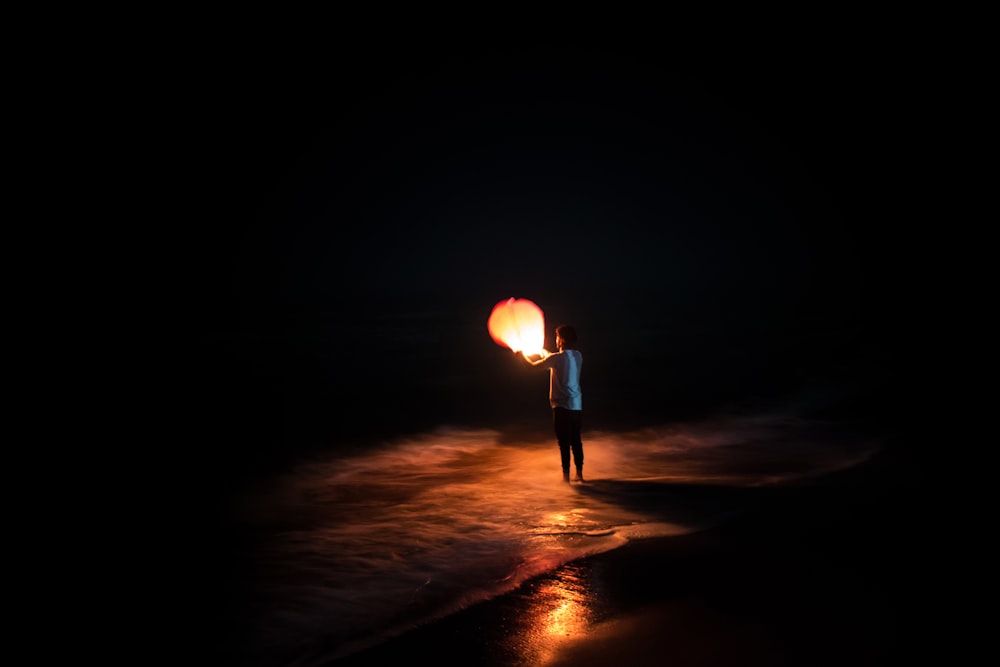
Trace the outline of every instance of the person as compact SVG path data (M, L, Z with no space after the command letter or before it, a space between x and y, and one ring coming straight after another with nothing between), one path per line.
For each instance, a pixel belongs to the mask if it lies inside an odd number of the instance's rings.
M569 482L570 461L571 454L576 467L576 481L584 482L583 473L584 454L581 434L582 414L582 393L580 381L583 358L582 354L577 348L577 335L573 326L564 324L555 328L555 341L558 352L552 353L542 349L541 354L521 354L527 362L536 367L548 368L550 372L549 399L552 410L554 430L560 450L562 468L564 481Z

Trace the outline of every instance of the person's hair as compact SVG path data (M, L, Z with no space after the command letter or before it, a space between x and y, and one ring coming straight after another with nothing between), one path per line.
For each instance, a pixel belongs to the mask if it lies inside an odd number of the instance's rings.
M576 344L577 340L577 335L574 328L572 326L563 324L555 328L555 332L564 342L565 347L573 348Z

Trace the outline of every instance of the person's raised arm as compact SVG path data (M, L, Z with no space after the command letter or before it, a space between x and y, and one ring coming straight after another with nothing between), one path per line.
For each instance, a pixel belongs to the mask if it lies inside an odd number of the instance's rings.
M523 351L521 353L523 358L529 363L536 366L540 364L552 354L546 350L542 349L541 353L529 354Z

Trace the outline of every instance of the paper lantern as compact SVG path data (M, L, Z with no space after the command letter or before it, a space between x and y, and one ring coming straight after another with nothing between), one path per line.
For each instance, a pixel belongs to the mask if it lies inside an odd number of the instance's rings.
M545 332L543 312L535 303L527 299L510 298L495 304L487 323L489 333L495 342L516 352L522 352L528 355L541 354L544 347Z

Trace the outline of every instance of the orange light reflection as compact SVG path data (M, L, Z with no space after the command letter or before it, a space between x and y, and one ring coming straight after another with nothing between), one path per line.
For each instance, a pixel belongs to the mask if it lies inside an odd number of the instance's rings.
M582 639L594 621L589 592L586 583L586 572L582 564L570 563L560 568L537 584L528 597L529 607L524 619L526 640L522 645L522 658L531 664L546 665L556 658L564 642Z

